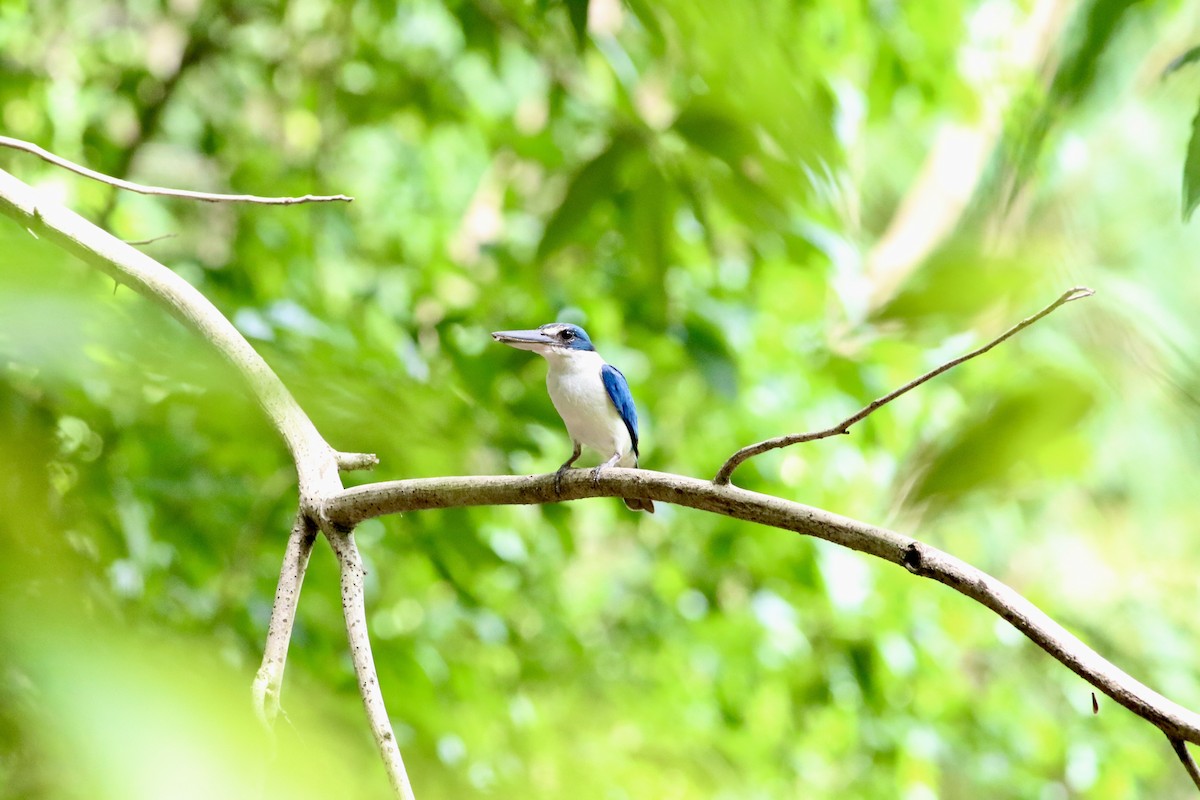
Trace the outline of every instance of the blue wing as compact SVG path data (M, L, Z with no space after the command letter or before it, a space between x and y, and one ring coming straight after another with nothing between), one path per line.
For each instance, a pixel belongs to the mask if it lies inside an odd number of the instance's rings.
M638 456L638 424L636 408L625 376L616 367L606 364L601 367L601 377L607 393L625 425L631 438L633 453Z

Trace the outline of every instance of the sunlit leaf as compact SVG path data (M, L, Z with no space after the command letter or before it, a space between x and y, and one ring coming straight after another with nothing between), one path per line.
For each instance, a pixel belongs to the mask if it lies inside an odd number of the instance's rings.
M692 315L685 321L686 342L688 350L711 388L723 397L732 399L737 395L738 385L736 362L732 352L724 336L718 327L711 322L697 315Z
M637 137L632 132L619 132L608 146L575 173L560 204L548 221L538 247L537 258L544 259L567 244L596 205L611 198L621 184L620 168L640 145Z
M679 114L672 127L675 131L692 144L728 164L739 175L744 167L743 160L756 152L757 148L752 134L736 121L719 112L699 107L690 107Z
M1192 120L1192 129L1188 144L1187 153L1183 170L1183 216L1186 222L1200 203L1200 108Z
M1017 386L1005 387L997 398L977 410L962 424L949 433L947 439L933 443L914 467L920 474L909 494L910 502L919 503L931 500L944 503L969 493L1004 489L1016 466L1036 460L1041 450L1056 447L1064 436L1070 434L1094 403L1092 395L1068 374L1042 369Z

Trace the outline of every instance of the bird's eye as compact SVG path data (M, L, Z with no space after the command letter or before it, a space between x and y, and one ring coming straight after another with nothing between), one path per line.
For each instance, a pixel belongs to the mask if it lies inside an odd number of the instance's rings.
M571 330L567 329L562 331L560 335L563 340L569 342L575 338L575 334Z

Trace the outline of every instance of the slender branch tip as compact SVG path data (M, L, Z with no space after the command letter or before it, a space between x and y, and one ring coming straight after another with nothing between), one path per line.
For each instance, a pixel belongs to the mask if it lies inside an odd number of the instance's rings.
M1088 287L1073 287L1065 292L1057 299L1037 313L1022 320L984 345L963 355L946 362L872 402L851 416L828 428L817 431L780 436L743 447L731 455L720 468L712 482L717 485L729 485L733 473L740 465L749 459L771 450L848 433L850 428L880 408L927 381L967 361L985 353L1046 316L1065 303L1091 296L1096 292Z
M1169 740L1174 750L1185 770L1198 790L1200 790L1200 769L1191 754L1185 741L1179 737L1167 734Z
M142 246L152 244L167 239L176 238L178 234L172 233L168 233L152 237L136 240L124 240L125 244L133 246Z
M378 457L374 454L366 453L348 453L339 451L335 455L338 468L342 471L368 470L378 465L379 461Z
M121 189L141 194L181 198L207 202L249 203L267 205L291 205L307 203L342 202L352 202L353 198L343 194L326 196L307 194L300 197L268 197L245 194L227 194L203 192L145 185L106 175L52 153L33 143L7 136L0 136L0 146L32 154L51 164L96 181ZM38 216L36 208L34 214Z

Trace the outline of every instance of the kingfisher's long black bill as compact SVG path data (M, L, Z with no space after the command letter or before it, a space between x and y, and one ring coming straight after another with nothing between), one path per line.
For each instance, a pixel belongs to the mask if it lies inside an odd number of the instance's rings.
M498 331L491 334L496 341L500 342L519 349L533 350L543 346L554 344L555 340L538 330L528 330Z

